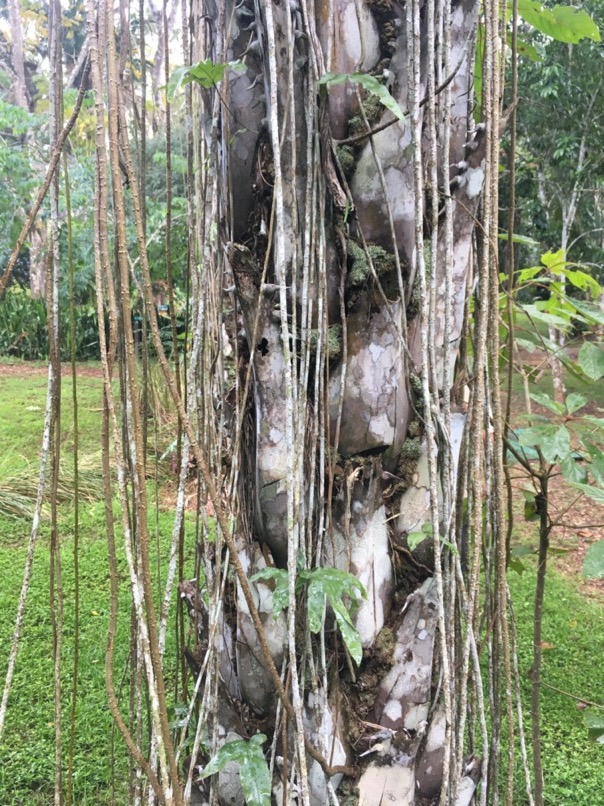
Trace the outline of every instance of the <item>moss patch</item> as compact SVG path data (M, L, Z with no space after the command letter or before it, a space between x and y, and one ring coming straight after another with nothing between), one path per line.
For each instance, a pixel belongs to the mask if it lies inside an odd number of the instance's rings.
M366 253L363 247L353 241L348 241L348 257L349 261L348 278L349 284L353 286L360 286L365 284L371 275L370 260L379 278L395 270L395 263L393 255L378 245L374 244L368 244Z
M408 322L412 321L420 314L422 297L421 298L420 281L417 272L413 282L410 298L406 310L407 320Z
M342 326L339 324L333 324L328 327L327 336L327 355L329 359L335 359L340 355L342 347ZM310 332L310 346L314 351L317 347L319 331L315 329Z
M422 452L421 447L421 441L420 437L408 437L403 444L398 466L398 474L403 484L405 490L412 485L418 462Z
M336 150L338 160L341 168L346 178L350 178L354 172L356 161L353 148L349 146L339 146Z

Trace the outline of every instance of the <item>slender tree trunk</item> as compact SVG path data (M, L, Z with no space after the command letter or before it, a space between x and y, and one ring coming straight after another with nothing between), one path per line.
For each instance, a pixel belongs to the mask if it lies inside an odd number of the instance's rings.
M8 7L11 36L11 62L15 77L14 90L15 104L25 109L28 109L27 93L26 89L23 48L23 37L21 23L21 13L19 0L8 0Z

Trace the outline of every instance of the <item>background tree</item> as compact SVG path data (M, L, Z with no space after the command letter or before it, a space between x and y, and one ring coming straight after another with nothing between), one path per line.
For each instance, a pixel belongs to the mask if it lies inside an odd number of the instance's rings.
M530 50L520 73L518 119L519 146L518 229L540 243L541 250L572 249L566 258L576 261L583 260L592 264L599 259L599 232L588 232L599 229L594 217L599 191L599 175L602 163L601 141L604 112L601 77L602 51L597 41L567 39L559 42L536 31L523 35ZM552 367L556 401L563 402L565 392L562 380L562 365L553 352ZM564 349L564 335L552 324L549 339L560 349ZM560 115L562 109L574 109L574 115ZM600 11L594 8L596 21Z

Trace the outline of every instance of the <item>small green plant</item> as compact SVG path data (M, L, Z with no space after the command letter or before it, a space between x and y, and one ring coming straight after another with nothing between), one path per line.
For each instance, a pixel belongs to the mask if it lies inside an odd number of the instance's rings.
M248 806L270 806L271 800L271 783L269 769L261 746L268 740L265 734L256 734L248 740L238 739L225 743L217 752L203 770L200 779L204 779L219 772L228 764L233 762L239 765L240 782Z
M208 58L195 64L176 68L171 75L167 89L169 99L172 100L181 87L193 82L206 89L215 88L224 77L228 68L237 72L244 72L246 68L245 64L240 60L225 63L215 62Z
M326 73L319 80L319 85L327 88L342 84L348 81L354 84L359 84L372 96L373 96L399 120L404 120L404 114L399 105L390 93L387 87L374 76L369 74L361 73L344 74L342 73Z
M362 647L359 634L352 621L351 614L357 603L356 593L366 598L367 594L363 584L353 574L334 568L317 568L310 570L299 570L296 579L296 592L299 593L306 589L308 627L315 635L319 632L324 622L326 601L330 605L333 611L344 642L353 660L359 665L362 659ZM250 579L250 583L270 579L275 581L275 588L273 594L273 612L276 617L288 605L288 574L284 569L266 568L256 573ZM351 599L353 604L348 608L345 602L345 598Z

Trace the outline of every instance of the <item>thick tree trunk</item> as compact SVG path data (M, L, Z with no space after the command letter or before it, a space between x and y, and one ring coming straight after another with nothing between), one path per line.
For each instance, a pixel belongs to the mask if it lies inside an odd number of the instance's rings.
M231 332L245 372L252 361L252 423L246 483L254 515L239 520L240 556L249 576L268 565L288 569L290 581L300 568L335 567L352 573L368 592L352 616L364 653L358 668L338 637L330 608L317 642L306 628L301 608L294 625L297 652L292 650L292 608L274 619L274 583L261 581L252 587L273 659L278 669L287 667L290 690L299 675L304 678L302 718L306 735L331 766L355 766L360 804L411 804L440 796L452 725L441 701L438 626L443 611L433 560L434 489L442 500L446 491L430 471L425 432L426 417L442 424L440 412L431 411L453 373L461 337L475 227L487 160L485 128L475 127L470 117L474 40L478 10L477 0L462 0L443 6L449 39L447 89L433 101L437 125L429 129L423 99L428 90L428 65L438 59L430 44L426 7L373 0L334 0L330 3L231 1L219 12L205 4L213 33L204 56L217 61L242 60L246 71L228 72L213 119L223 165L214 169L227 182L218 219L228 281L234 281L239 319ZM232 708L219 709L220 735L251 733L256 718L266 731L281 730L277 753L287 761L273 779L279 804L293 764L302 803L327 804L343 778L308 757L308 798L303 763L294 753L293 725L275 725L275 691L244 598L236 596L236 619L225 619L222 645L223 682L255 717L245 725L231 723ZM368 139L358 136L394 117L353 79L321 90L315 82L326 73L367 73L386 85L402 110L416 110ZM433 298L430 328L433 352L430 401L424 400L423 363L427 332L421 309L417 211L425 208L426 245L422 258ZM443 802L469 803L480 775L480 759L456 760ZM450 413L447 405L445 431L437 435L437 447L449 456L455 476L466 419L464 411ZM416 174L418 159L429 173L433 157L430 130L448 139L451 167L438 156L436 188ZM435 231L428 214L433 197L450 198L449 224ZM426 537L419 547L407 537L424 529ZM420 66L420 86L412 82L414 64ZM417 155L416 127L426 135ZM229 795L218 786L218 800L226 803Z

